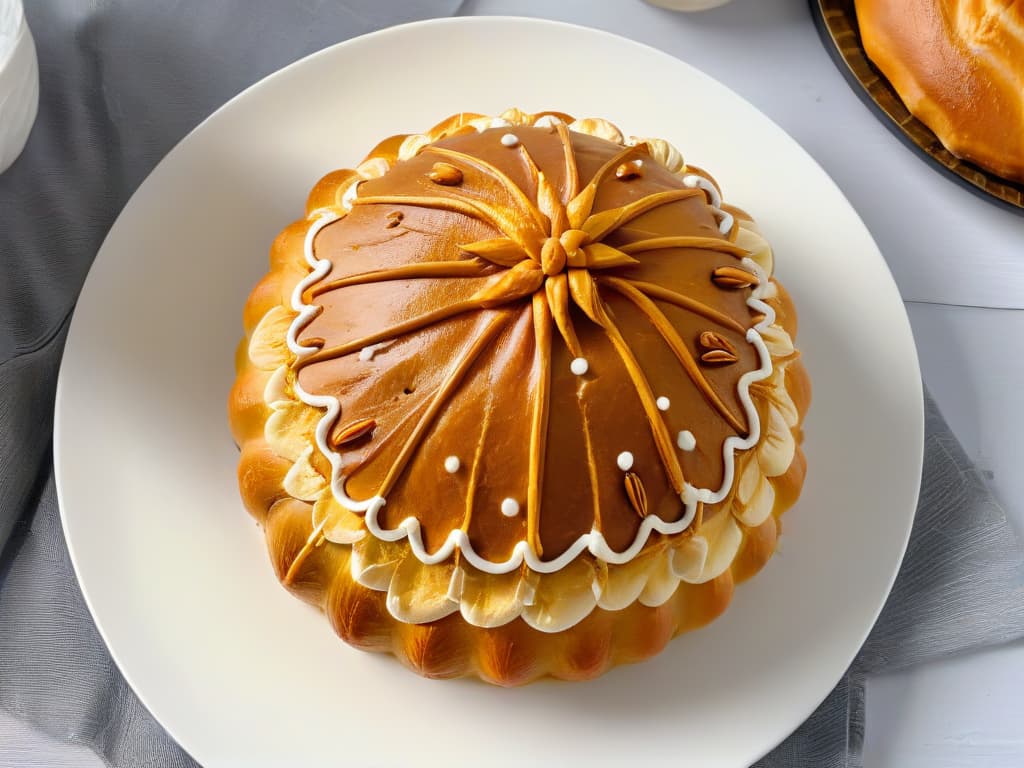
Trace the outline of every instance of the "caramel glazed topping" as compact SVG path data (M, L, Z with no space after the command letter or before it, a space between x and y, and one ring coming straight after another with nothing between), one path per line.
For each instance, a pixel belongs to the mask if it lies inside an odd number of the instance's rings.
M608 549L620 554L637 544L642 523L653 516L667 523L684 521L692 488L719 489L726 480L723 441L756 433L742 402L740 377L769 365L747 333L762 317L747 303L759 282L736 239L734 217L711 204L718 194L707 176L680 179L650 157L645 143L630 147L571 131L557 121L545 127L502 127L459 134L428 145L378 178L361 181L348 213L310 232L313 256L331 263L328 273L306 284L301 300L314 308L307 323L298 322L297 390L308 403L336 397L341 410L321 442L336 462L335 494L347 508L365 512L390 540L417 535L420 560L433 563L453 536L480 561L509 564L527 546L534 561L552 563L591 532L600 532Z

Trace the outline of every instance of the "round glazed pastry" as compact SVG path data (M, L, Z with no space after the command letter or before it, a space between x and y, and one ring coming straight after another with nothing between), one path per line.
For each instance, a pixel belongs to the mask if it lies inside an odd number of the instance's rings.
M626 139L605 120L509 111L498 118L458 113L426 133L385 139L358 168L330 173L312 189L305 218L286 228L272 246L270 272L252 292L243 315L247 336L237 355L238 376L228 404L232 429L241 450L239 481L244 504L263 526L276 575L290 591L322 609L341 638L362 649L390 652L419 673L433 677L475 676L500 685L522 684L543 676L580 680L659 652L674 635L709 622L727 607L734 584L758 571L774 551L781 513L798 497L806 468L799 441L811 389L794 344L796 314L788 295L773 278L772 252L746 212L725 203L714 180L661 139Z
M951 153L1008 179L1024 182L1024 4L1011 0L856 0L855 5L861 36L868 57L890 81L910 112L928 126Z

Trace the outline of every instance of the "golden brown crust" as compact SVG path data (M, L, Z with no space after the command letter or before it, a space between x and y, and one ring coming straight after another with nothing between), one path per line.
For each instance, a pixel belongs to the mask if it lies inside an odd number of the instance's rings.
M340 545L326 544L305 558L286 586L294 595L323 610L337 634L346 642L365 651L392 653L404 664L425 677L450 678L471 675L501 686L521 685L546 676L567 680L593 679L617 664L639 662L660 652L673 636L707 624L725 610L732 596L733 577L730 571L704 584L681 584L672 598L661 606L648 607L636 602L621 611L596 610L571 629L555 634L540 632L519 619L496 629L470 626L457 613L428 624L407 624L393 619L386 606L386 594L361 586L348 578L348 551ZM266 524L268 546L277 576L283 579L312 529L308 513L299 502L283 502L273 507ZM738 558L738 567L750 570L771 549L763 546L758 553ZM760 527L766 532L775 531L774 517Z
M928 126L952 153L1008 179L1024 181L1024 4L1016 0L856 0L857 19L866 54L889 80L911 113Z
M476 676L499 685L519 685L545 675L570 680L593 678L614 665L642 660L660 651L674 635L710 622L727 607L734 584L756 573L772 554L780 527L779 516L797 499L806 466L800 446L800 422L810 402L810 386L798 354L785 345L796 333L796 314L788 294L777 284L769 303L777 313L779 328L789 336L775 342L780 380L795 413L790 415L793 449L788 464L757 482L770 484L773 499L769 516L751 527L742 522L746 505L735 492L700 518L680 537L653 536L636 564L617 568L651 569L641 596L615 611L596 606L570 628L555 632L539 631L518 615L500 626L474 626L457 610L437 619L415 623L397 619L388 606L390 573L408 552L406 543L373 543L358 529L359 517L335 539L349 536L354 544L328 540L316 526L321 500L297 498L286 489L299 459L269 445L265 428L272 415L300 421L310 417L308 405L289 410L276 401L278 366L247 353L254 332L276 322L280 338L294 315L290 308L291 290L309 272L303 261L303 245L310 219L291 224L273 243L270 272L253 291L244 313L246 340L236 359L238 375L227 406L233 434L240 446L239 485L245 506L264 527L269 554L279 580L295 595L324 611L337 633L350 644L368 650L393 653L407 666L428 677ZM720 574L698 584L664 574L678 547L696 532L712 538L735 527L740 538L735 556ZM562 574L549 575L536 582L538 602L561 587L586 590L619 572L584 555ZM310 195L309 215L338 202L340 192L352 179L351 172L334 172L319 183ZM372 543L380 564L391 561L387 577L372 588L353 580L352 557L367 558L365 545ZM769 422L774 395L768 383L755 396L763 423ZM750 450L738 458L737 477L757 462L758 450ZM323 456L308 456L312 473L330 474ZM414 566L437 571L439 584L446 584L451 566ZM395 157L402 142L395 138L382 143L383 152Z
M329 543L313 551L294 572L286 587L295 595L324 611L338 635L348 643L363 650L393 653L404 664L426 677L443 678L475 675L491 683L506 686L521 685L545 676L568 680L583 680L598 676L614 665L641 661L659 653L673 636L706 625L724 611L732 597L733 584L756 574L774 551L778 518L786 509L780 503L766 522L750 531L731 569L704 584L681 584L669 602L654 608L634 603L624 610L612 612L598 609L577 625L559 634L548 634L532 629L520 620L495 629L472 627L458 613L428 624L414 625L395 621L385 606L386 595L354 583L348 576L348 549ZM308 504L292 500L275 504L265 523L268 548L278 577L283 580L312 530Z

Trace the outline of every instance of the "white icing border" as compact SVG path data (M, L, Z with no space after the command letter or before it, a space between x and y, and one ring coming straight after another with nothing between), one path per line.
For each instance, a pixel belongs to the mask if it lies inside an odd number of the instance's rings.
M722 202L720 194L714 184L704 177L694 174L688 174L682 178L683 184L689 188L698 188L707 193L714 213L719 220L718 228L722 235L728 235L734 224L734 216L720 208Z
M328 434L342 410L336 397L310 394L302 389L296 376L293 389L300 400L313 407L326 409L315 430L316 445L332 466L330 485L335 499L352 512L365 513L365 526L377 539L392 542L408 537L411 550L419 561L428 565L441 563L450 557L457 547L472 566L485 573L502 574L518 569L523 563L537 573L553 573L565 567L585 550L608 564L621 565L633 560L644 547L652 531L670 535L684 531L695 518L698 502L712 504L720 502L728 495L734 481L735 451L751 449L759 442L761 430L760 419L749 393L750 384L769 378L773 370L772 359L760 333L775 323L775 311L761 299L769 284L766 273L753 259L746 257L740 263L758 277L758 284L746 302L751 309L764 315L763 320L748 330L746 338L758 351L761 367L741 375L738 384L738 393L750 426L750 434L745 438L730 436L723 441L723 485L716 491L687 484L680 495L685 507L684 515L677 521L667 522L654 515L645 516L632 546L621 552L612 550L599 530L582 535L560 556L549 562L539 559L525 540L518 541L509 560L497 563L479 556L465 531L453 529L439 549L432 554L426 551L420 531L420 522L414 517L407 517L394 529L384 529L378 523L379 510L387 503L384 497L376 496L360 501L349 498L343 489L347 478L341 472L341 456L328 445ZM303 303L304 292L327 275L334 266L329 259L316 260L313 249L314 238L323 228L341 217L327 212L312 222L304 240L304 256L312 271L296 285L291 298L292 307L298 314L286 334L287 345L300 363L318 350L298 345L297 335L315 315L317 307ZM687 186L697 186L710 194L712 207L723 216L722 226L728 216L730 230L732 217L718 208L722 200L713 185L702 177L691 175ZM346 191L345 202L351 203L357 183Z

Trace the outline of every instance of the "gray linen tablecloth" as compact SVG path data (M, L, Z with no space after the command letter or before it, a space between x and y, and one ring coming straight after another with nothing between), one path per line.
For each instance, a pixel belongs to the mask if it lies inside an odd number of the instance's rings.
M84 605L60 530L50 450L55 381L70 314L86 273L102 239L133 190L177 140L226 100L263 76L321 47L377 28L418 18L458 13L457 0L345 0L263 4L258 11L244 1L153 3L142 0L33 0L26 11L39 48L42 93L39 117L25 153L0 180L0 706L55 738L90 746L112 766L195 766L146 712L113 664ZM859 767L863 736L865 675L1024 636L1024 591L1019 550L1005 518L929 398L925 468L920 506L905 563L881 618L850 671L812 717L759 765L787 768ZM0 767L11 764L0 728Z

